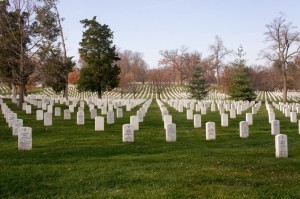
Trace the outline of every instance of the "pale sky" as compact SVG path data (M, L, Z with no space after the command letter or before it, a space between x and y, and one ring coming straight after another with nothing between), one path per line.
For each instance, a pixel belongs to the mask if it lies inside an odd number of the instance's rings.
M65 18L63 24L64 32L67 38L66 44L69 56L74 56L77 61L78 55L79 42L81 41L83 28L79 21L83 19L92 19L93 16L97 16L97 21L102 24L107 24L114 33L114 44L119 48L142 53L144 55L144 59L150 67L156 67L161 57L158 51L177 49L183 46L189 47L191 51L198 50L204 58L209 55L209 45L214 43L214 36L219 35L228 49L237 50L240 44L243 46L245 52L248 65L265 63L258 59L260 51L267 46L264 42L265 38L264 33L266 30L265 25L270 23L282 12L286 14L287 20L291 22L300 29L300 0L83 0L61 0L58 6L61 17ZM231 57L227 61L235 59Z

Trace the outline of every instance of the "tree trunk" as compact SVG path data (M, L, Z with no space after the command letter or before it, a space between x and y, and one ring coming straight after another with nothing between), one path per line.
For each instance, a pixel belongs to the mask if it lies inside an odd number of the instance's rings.
M101 90L98 90L97 95L98 93L98 99L101 99L102 98L102 94Z
M11 86L13 97L14 98L16 98L17 94L17 92L16 85L12 82L11 81Z
M20 85L19 96L19 102L18 106L21 110L22 106L23 102L24 102L24 98L25 86L23 82L22 81Z
M283 103L286 103L287 101L287 80L286 67L287 63L285 63L283 67L284 67L283 70Z
M219 90L220 88L220 77L219 70L219 66L216 67L217 71L217 86Z

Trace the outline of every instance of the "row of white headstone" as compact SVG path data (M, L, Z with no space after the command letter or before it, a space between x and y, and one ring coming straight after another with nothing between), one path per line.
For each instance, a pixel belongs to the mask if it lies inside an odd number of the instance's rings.
M125 142L134 142L134 132L138 130L139 130L139 123L143 122L147 112L152 102L151 98L150 100L147 100L137 112L136 115L130 116L130 123L128 124L123 124L122 129L122 141Z
M32 128L30 127L24 127L23 124L23 120L17 118L17 114L10 110L10 108L4 103L2 98L0 98L0 101L1 111L7 123L9 128L12 128L12 136L18 136L18 150L31 150L32 148Z

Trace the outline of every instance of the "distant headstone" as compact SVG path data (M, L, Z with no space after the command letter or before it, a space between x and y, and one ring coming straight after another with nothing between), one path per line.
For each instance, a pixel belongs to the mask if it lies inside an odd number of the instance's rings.
M221 113L221 126L224 127L228 127L228 114L223 113L222 115Z
M32 128L28 127L20 127L18 130L18 150L32 150Z
M44 126L52 126L52 113L48 112L45 112L44 115Z
M90 111L90 115L91 119L95 119L96 116L97 118L97 109L91 109Z
M275 113L274 112L270 112L268 113L269 119L269 123L271 123L274 119L275 121Z
M121 108L117 108L117 118L122 118L123 116L123 109Z
M207 112L206 107L201 107L201 113L202 115L206 115Z
M170 115L164 115L163 120L164 118L164 128L167 129L167 125L171 123L172 123L172 116Z
M69 110L72 114L74 111L74 106L73 105L69 105Z
M114 111L108 111L107 114L107 124L114 124L115 120L114 122Z
M31 114L32 112L32 110L31 105L26 105L26 114Z
M14 136L18 136L18 129L21 127L23 127L23 120L21 119L16 119L12 124L12 135Z
M201 115L199 114L195 114L194 117L194 128L200 128L201 126Z
M280 134L275 136L275 141L276 157L280 158L281 157L288 157L288 144L287 135L283 134Z
M78 111L77 114L77 125L84 125L85 121L84 111Z
M122 135L123 135L122 138L123 142L134 142L134 130L131 124L124 124L122 127L122 132L123 130Z
M140 110L138 110L137 113L137 115L139 122L143 122L144 121L143 112Z
M239 124L240 132L240 136L241 138L245 138L249 137L249 125L248 127L249 123L246 121L241 121Z
M96 116L95 119L95 131L104 131L104 117L100 116Z
M59 107L55 107L55 116L61 116L61 108Z
M44 114L43 110L37 110L36 113L36 119L37 121L41 121L45 118L44 117L43 118Z
M206 125L206 140L215 140L216 138L215 122L207 122Z
M193 110L191 109L187 109L187 120L193 120Z
M253 117L252 113L246 113L246 120L248 123L248 125L253 125Z
M231 119L235 119L236 117L236 109L235 108L231 108L230 111L230 117Z
M136 116L130 116L130 123L135 131L138 130L139 130L139 124L138 117Z
M69 109L65 109L64 112L64 120L70 120L71 118L71 113Z
M168 142L172 142L176 141L176 124L172 123L170 123L167 125L166 132L166 141Z
M107 113L107 107L106 106L102 106L101 110L101 114L104 115L108 114Z
M280 134L280 121L278 120L272 120L271 125L271 133L272 135L276 135Z
M47 112L52 113L53 113L53 104L52 106L51 104L47 106Z
M290 112L290 119L291 123L297 123L297 113L295 112Z

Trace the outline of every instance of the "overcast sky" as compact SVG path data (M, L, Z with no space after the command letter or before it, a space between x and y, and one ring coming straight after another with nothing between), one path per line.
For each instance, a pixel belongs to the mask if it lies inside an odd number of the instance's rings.
M78 55L79 42L81 41L83 28L79 21L83 19L92 19L93 16L97 16L97 21L102 24L107 24L114 33L114 43L118 48L140 52L144 55L144 60L148 63L150 67L156 67L161 57L158 51L175 49L185 46L189 47L191 51L198 50L204 58L209 55L208 46L214 43L214 36L219 35L222 39L225 46L230 49L236 50L240 44L244 47L249 65L264 63L258 59L260 51L266 47L264 33L266 30L265 25L269 23L282 12L286 14L287 20L291 22L300 29L300 0L83 0L61 0L58 6L60 11L61 16L65 18L63 25L64 31L67 38L66 44L69 56L74 56L77 61Z

